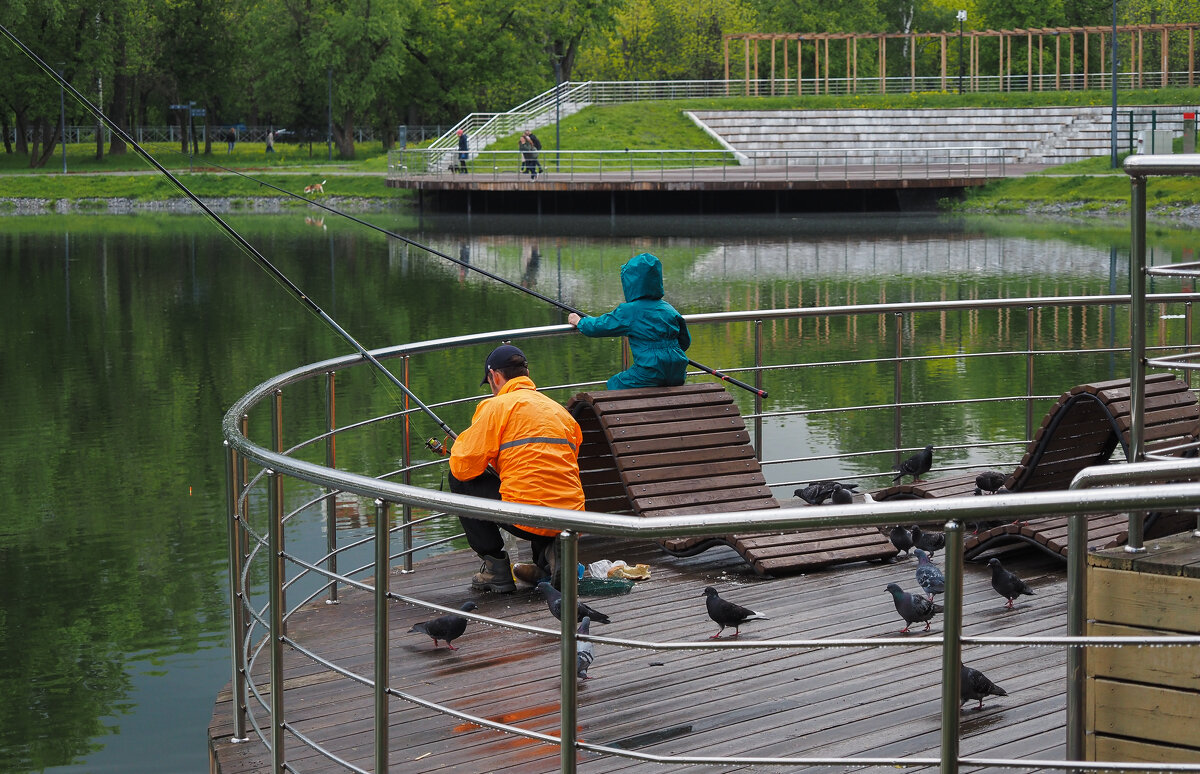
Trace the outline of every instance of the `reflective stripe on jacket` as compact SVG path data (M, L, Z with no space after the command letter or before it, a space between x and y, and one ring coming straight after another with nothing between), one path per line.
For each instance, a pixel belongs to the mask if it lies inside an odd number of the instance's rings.
M460 480L467 480L480 476L490 464L499 473L501 481L500 494L503 501L582 511L585 498L580 480L577 456L583 436L579 425L564 408L552 399L536 391L536 384L528 377L517 377L507 381L496 396L483 400L477 407L471 424L453 443L449 465L453 475ZM546 536L557 535L559 530L522 526L524 530Z

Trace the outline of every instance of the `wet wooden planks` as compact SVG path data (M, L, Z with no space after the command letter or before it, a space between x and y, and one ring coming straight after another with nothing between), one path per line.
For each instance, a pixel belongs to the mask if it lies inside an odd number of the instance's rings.
M673 755L863 755L934 756L940 740L938 648L679 651L626 650L598 643L591 679L580 684L579 735L585 741ZM742 640L891 636L903 625L884 586L894 581L911 590L915 559L888 564L858 564L782 580L766 580L749 573L735 552L722 546L700 560L665 557L650 543L583 541L582 559L611 558L652 564L654 577L626 596L587 600L613 617L612 625L592 627L595 634L659 641L703 641L717 629L706 615L701 590L711 584L727 598L766 613L771 619L746 625ZM454 653L407 629L431 613L396 602L391 609L391 667L393 687L479 715L558 735L558 642L550 636L518 633L473 623ZM983 712L963 709L963 753L1045 757L1062 753L1065 698L1060 694L1066 655L1058 649L1028 648L970 648L964 658L1007 689L1011 696L987 701ZM557 748L473 727L394 698L390 707L390 758L393 771L416 772L451 770L545 772L558 770ZM285 693L291 722L357 765L372 769L372 700L368 691L289 654ZM1056 565L1029 552L1006 561L1038 590L1010 612L991 587L986 568L968 564L965 615L967 634L1065 634L1065 579ZM291 636L369 676L372 662L372 605L362 594L346 594L340 606L313 605L290 623ZM393 578L392 590L452 606L472 596L465 583L476 561L460 552L419 563L417 574ZM269 754L257 740L232 746L228 696L219 698L210 733L222 774L269 770ZM480 613L548 627L557 626L538 594L520 591L512 595L477 595ZM651 765L581 752L581 771L647 770ZM336 766L289 743L289 757L301 771L338 771Z

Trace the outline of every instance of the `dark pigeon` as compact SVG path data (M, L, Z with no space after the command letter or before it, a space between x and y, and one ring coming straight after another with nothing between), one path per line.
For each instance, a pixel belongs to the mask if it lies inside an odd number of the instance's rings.
M887 589L892 595L897 612L905 619L906 625L900 632L907 633L913 623L922 622L926 624L924 631L929 631L931 618L944 610L942 606L927 600L924 596L905 592L896 583L889 583Z
M834 504L851 504L853 501L853 496L852 489L836 482L831 495L831 499Z
M436 649L439 640L444 640L450 650L458 650L450 643L465 632L468 622L467 618L453 614L449 614L428 621L415 624L408 633L422 633L432 637ZM472 611L478 608L472 600L461 604L460 611Z
M944 593L944 577L941 570L929 560L928 554L919 548L914 550L919 562L915 572L916 580L929 596L929 601L933 600L935 594Z
M993 470L988 470L978 474L976 478L976 493L980 494L983 492L994 493L1003 487L1006 477L1003 473Z
M960 673L960 706L971 700L978 700L980 705L975 709L982 709L984 696L1007 696L1007 692L995 684L981 672L975 669L962 665Z
M898 551L904 551L906 556L910 555L913 545L911 533L904 526L896 525L889 533L889 539Z
M577 641L576 649L577 651L577 677L582 680L588 679L587 671L594 660L594 654L593 643L585 641ZM590 617L585 616L579 626L577 632L584 635L590 634Z
M726 626L733 626L735 630L734 638L740 634L740 625L751 620L768 620L766 616L721 598L713 587L706 587L703 592L706 599L706 606L710 618L722 627L709 639L718 639Z
M1025 582L1013 573L1003 568L998 559L994 558L987 561L992 573L991 585L999 594L1007 599L1006 607L1010 609L1014 608L1014 600L1021 595L1034 595L1033 589Z
M832 496L836 488L840 487L847 490L852 490L856 488L857 484L844 484L830 480L825 480L811 483L794 491L794 496L799 498L811 505L819 505Z
M537 588L541 591L547 602L550 611L555 618L561 620L561 593L552 586L550 582L543 580L537 584ZM589 617L594 622L607 624L611 622L607 615L591 607L582 601L578 599L576 621L581 622L584 617Z
M914 483L919 482L921 475L930 471L933 459L933 445L927 445L923 450L911 456L905 460L895 469L899 474L893 479L893 483L897 483L906 475L911 475Z
M941 532L928 532L922 531L918 525L914 525L910 531L911 536L914 547L922 549L931 555L944 548L945 544L945 535Z

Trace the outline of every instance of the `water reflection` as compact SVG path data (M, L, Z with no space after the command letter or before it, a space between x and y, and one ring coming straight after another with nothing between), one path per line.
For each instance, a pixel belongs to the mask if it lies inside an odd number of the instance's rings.
M0 440L0 508L4 514L0 575L6 595L0 634L0 688L9 699L0 710L0 770L158 771L164 761L146 750L178 750L177 770L202 770L206 763L203 735L217 690L227 681L224 472L219 423L226 408L256 383L298 365L345 354L347 346L199 217L46 217L7 220L0 236L0 321L7 338L0 356L0 396L9 418ZM1031 224L928 218L526 218L406 220L385 214L370 217L461 260L461 266L341 220L291 215L232 218L233 225L368 348L488 330L563 322L561 310L466 268L479 267L575 308L606 311L621 301L619 266L636 252L652 251L665 262L668 299L686 313L770 307L1121 292L1126 287L1127 235ZM1105 310L1039 309L1029 321L1018 312L974 309L921 321L903 333L905 343L927 353L1022 348L1030 328L1040 347L1059 342L1121 342L1123 333ZM897 334L887 315L769 322L763 327L767 362L820 362L886 356ZM850 405L890 393L891 382L866 366L801 384L782 374L772 386L772 406ZM788 421L768 439L768 457L864 442L874 431L870 420L843 416ZM567 383L577 374L605 374L619 359L614 343L577 338L538 342L538 382ZM1024 384L1024 368L969 363L914 368L906 386L914 395L945 396L970 381ZM413 366L412 389L420 397L478 394L478 356L431 355ZM913 432L986 440L1024 435L1009 419L983 410L963 420L932 411L913 418ZM340 464L376 476L396 469L404 436L399 428L338 442ZM715 365L745 362L755 342L745 325L705 329L697 335L695 359ZM365 373L340 381L338 411L351 418L397 410L391 398ZM323 397L304 385L288 393L284 408L291 433L314 436L324 429ZM338 497L334 514L341 541L371 533L375 508L355 498ZM1191 234L1154 234L1152 261L1191 260ZM438 411L452 428L466 427L474 406L467 402ZM1094 371L1123 367L1114 360L1079 366ZM423 486L439 486L436 468L418 477ZM1183 321L1159 316L1161 336ZM1159 280L1154 290L1179 289Z

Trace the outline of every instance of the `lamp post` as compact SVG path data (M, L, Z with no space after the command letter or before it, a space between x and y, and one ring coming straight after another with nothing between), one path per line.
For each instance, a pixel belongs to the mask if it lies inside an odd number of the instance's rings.
M556 55L554 63L555 67L555 172L559 171L559 150L561 149L560 136L560 105L561 83L562 79L561 72L562 66L561 57Z
M327 108L327 157L330 162L332 159L332 68L327 68L327 87L328 91Z
M959 10L956 17L960 27L959 31L958 74L958 94L962 95L963 73L963 25L967 17L967 10Z
M60 120L61 124L60 137L62 148L62 171L64 175L67 173L67 168L65 132L65 91L62 83L60 80ZM65 62L59 62L59 74L62 78L65 67Z

